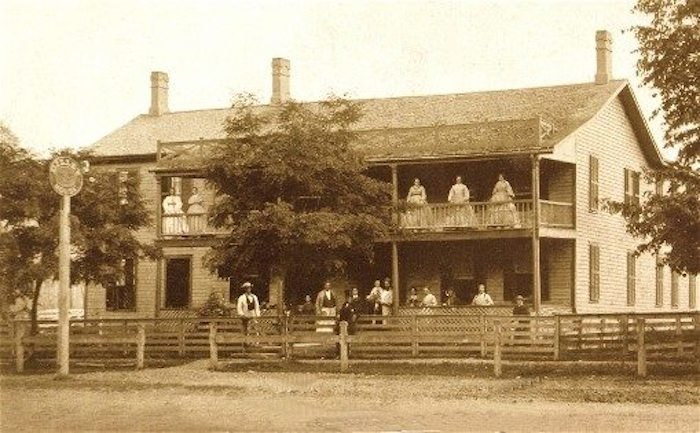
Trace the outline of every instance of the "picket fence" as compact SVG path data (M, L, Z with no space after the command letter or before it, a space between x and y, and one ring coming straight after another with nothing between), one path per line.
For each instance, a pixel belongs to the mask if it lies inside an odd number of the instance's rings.
M646 361L662 360L700 362L700 314L696 312L647 314L568 314L552 316L428 315L382 316L363 316L350 328L325 316L260 317L247 335L239 318L211 319L108 319L71 321L70 354L72 362L129 361L142 369L146 360L178 358L208 358L215 364L222 359L273 357L286 359L339 357L341 370L346 370L350 359L379 359L477 357L494 360L494 373L499 376L501 359L562 360L637 361L639 375L647 375ZM0 360L14 363L17 371L23 371L26 358L48 361L56 358L56 322L40 321L38 334L30 335L28 321L0 322Z

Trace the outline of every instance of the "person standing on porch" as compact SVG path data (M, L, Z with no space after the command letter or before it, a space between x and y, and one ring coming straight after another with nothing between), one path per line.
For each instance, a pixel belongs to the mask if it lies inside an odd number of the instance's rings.
M326 316L335 317L336 315L337 300L335 295L331 287L330 282L326 281L324 284L324 288L318 294L316 300L316 309L317 315L322 316Z
M513 315L520 315L529 316L530 312L529 307L524 304L524 297L520 295L517 295L515 299L516 300L516 304L514 308L513 309Z
M486 293L485 286L484 284L478 284L478 293L473 297L472 305L483 306L490 306L495 304L489 294Z
M466 185L462 181L462 176L457 176L454 184L451 188L448 194L448 202L453 205L455 205L451 211L450 220L451 218L450 225L459 226L465 226L471 224L471 209L468 205L470 198L470 192Z
M381 308L381 313L384 317L392 314L393 297L393 293L390 279L386 278L380 294L379 301Z
M381 280L375 280L374 285L371 289L366 299L371 305L371 310L370 314L378 315L381 314L380 297L382 291L381 284Z
M253 328L254 329L256 322L256 318L260 316L260 307L258 297L252 293L253 284L249 282L244 282L241 288L246 292L239 296L237 303L237 313L240 318L241 316L243 331L247 336Z
M415 177L414 183L409 190L406 201L408 205L408 209L405 216L405 225L409 227L419 227L427 225L427 216L425 206L427 202L427 196L425 188L421 183L419 179Z

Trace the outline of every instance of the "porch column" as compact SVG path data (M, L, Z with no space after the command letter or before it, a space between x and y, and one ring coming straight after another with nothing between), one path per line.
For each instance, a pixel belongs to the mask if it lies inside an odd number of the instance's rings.
M393 295L393 311L394 315L398 315L399 311L400 300L399 289L399 272L398 251L398 247L396 242L391 242L392 254L392 273Z
M532 240L533 279L533 301L535 312L538 316L541 312L541 280L540 257L540 170L539 155L533 154L531 158L532 164L532 187L533 209Z
M398 170L396 164L391 164L390 167L391 171L392 185L392 220L394 224L398 224L398 219L399 217L397 208L398 202Z

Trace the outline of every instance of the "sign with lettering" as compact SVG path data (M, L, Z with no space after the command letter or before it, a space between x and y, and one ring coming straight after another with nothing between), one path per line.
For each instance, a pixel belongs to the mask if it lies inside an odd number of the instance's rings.
M76 195L81 189L83 185L83 177L80 165L72 158L64 156L58 156L50 163L49 170L49 180L52 187L56 193L63 196L67 196L71 197Z

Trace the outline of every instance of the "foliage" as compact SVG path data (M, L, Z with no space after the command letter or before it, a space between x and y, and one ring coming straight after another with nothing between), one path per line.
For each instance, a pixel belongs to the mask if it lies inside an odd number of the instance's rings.
M212 292L206 302L202 305L198 311L198 317L230 317L231 315L232 307L228 306L220 292Z
M19 146L19 142L3 132L0 148L0 204L0 219L3 225L0 232L0 272L3 276L0 288L3 302L12 302L19 296L31 297L32 301L32 320L36 319L41 282L57 277L58 226L60 198L51 188L48 181L48 167L50 160L41 160ZM82 191L71 199L71 282L111 284L121 277L122 258L155 254L153 248L140 242L134 230L149 224L149 217L138 191L137 179L128 179L125 183L127 200L119 204L119 181L116 173L94 170L85 179ZM85 160L90 155L63 151L59 154L72 156L78 160Z
M212 269L224 270L224 274L237 275L259 272L276 265L289 266L301 265L328 273L342 273L348 261L359 260L371 263L374 241L389 231L390 213L388 207L390 197L388 184L366 176L363 158L351 148L355 135L350 128L360 117L360 107L350 101L334 98L315 104L288 103L278 109L264 111L249 98L243 97L233 103L233 113L226 121L225 127L229 140L214 148L205 172L208 180L217 190L217 199L213 209L213 224L231 230L228 238L210 252L206 260Z
M676 271L697 274L700 270L700 175L697 170L700 151L700 33L700 2L693 0L638 0L634 11L648 16L649 23L632 28L640 44L638 66L638 72L645 84L653 86L658 92L663 105L654 114L664 113L666 146L678 149L678 159L661 169L645 172L645 178L651 182L663 182L663 194L645 193L645 199L640 205L632 204L612 203L610 208L624 216L629 232L644 241L638 247L639 252L657 252L666 250L665 246L669 247L666 253L661 253L663 261Z

